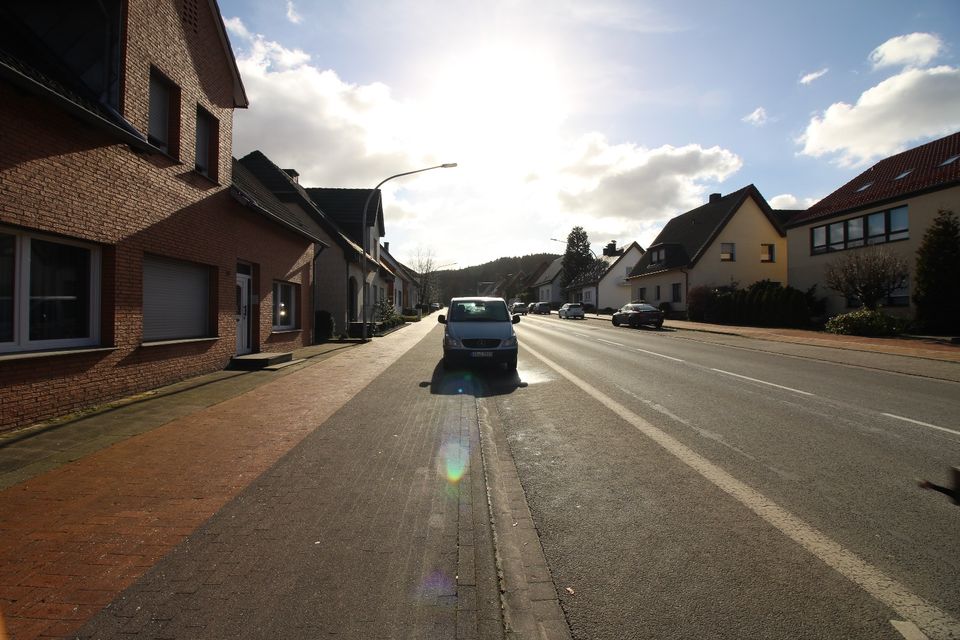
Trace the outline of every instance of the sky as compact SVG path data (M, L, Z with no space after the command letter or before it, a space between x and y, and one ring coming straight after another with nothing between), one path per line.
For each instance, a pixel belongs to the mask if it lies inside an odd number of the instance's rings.
M584 227L597 254L609 240L648 247L667 220L705 203L711 193L729 193L753 183L774 208L806 208L884 157L960 130L960 3L956 0L808 0L799 3L776 0L473 0L220 0L219 4L251 106L234 114L233 153L238 158L258 148L281 167L296 169L304 186L370 188L391 175L451 162L459 165L390 180L383 187L386 240L395 257L413 266L418 255L432 255L435 266L458 269L502 257L544 252L561 253L571 228Z

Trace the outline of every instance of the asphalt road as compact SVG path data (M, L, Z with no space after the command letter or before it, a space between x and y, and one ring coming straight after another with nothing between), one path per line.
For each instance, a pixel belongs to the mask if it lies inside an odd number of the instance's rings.
M528 316L519 324L521 392L480 398L499 415L572 633L577 638L960 638L960 509L939 493L919 491L915 478L945 481L949 467L960 464L960 383L884 371L882 355L865 368L862 355L820 360L817 347L788 356L752 348L749 339L716 344L690 339L690 333L618 328L597 323Z

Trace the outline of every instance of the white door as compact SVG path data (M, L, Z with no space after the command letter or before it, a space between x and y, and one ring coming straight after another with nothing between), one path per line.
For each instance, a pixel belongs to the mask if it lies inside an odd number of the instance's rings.
M251 344L251 334L250 301L251 279L250 275L238 273L236 286L237 306L236 316L237 324L237 355L242 355L251 353L252 349Z

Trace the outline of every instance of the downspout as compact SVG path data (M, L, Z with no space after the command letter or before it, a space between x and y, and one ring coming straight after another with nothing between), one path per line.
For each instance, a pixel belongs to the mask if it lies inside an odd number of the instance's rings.
M684 290L684 303L687 307L687 315L689 320L689 304L688 300L689 286L689 274L684 268L680 268L681 273L683 273L685 277Z
M313 343L317 345L317 318L320 310L319 291L320 293L318 276L319 270L318 261L321 254L325 247L318 243L314 243L314 255L312 261L312 275L313 321Z

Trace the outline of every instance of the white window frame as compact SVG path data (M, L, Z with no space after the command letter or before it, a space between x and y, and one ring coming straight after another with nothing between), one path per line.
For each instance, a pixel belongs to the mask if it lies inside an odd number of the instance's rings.
M0 227L0 233L14 237L15 274L13 298L14 302L13 329L12 342L0 342L0 353L10 353L68 348L98 346L100 341L101 269L101 248L91 244L53 236L9 229ZM89 297L89 315L88 320L89 336L78 338L39 340L30 340L29 335L30 309L29 301L30 279L30 248L31 240L37 240L81 248L90 252L90 267L88 293Z
M298 329L298 324L297 320L298 316L297 304L298 290L299 285L295 283L283 281L274 281L272 286L273 304L272 331L290 331ZM277 312L277 306L279 302L280 290L285 287L290 287L290 304L291 308L288 313L289 323L281 324L276 324Z

